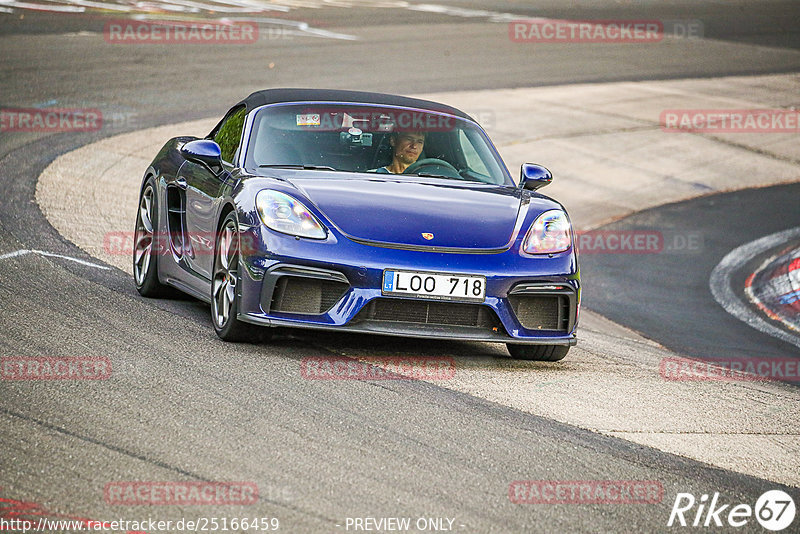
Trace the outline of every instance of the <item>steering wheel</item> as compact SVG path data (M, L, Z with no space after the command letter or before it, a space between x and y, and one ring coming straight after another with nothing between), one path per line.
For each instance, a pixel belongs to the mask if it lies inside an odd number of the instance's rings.
M430 167L433 169L425 172L432 174L441 174L444 176L462 179L455 167L446 161L435 158L424 158L426 159L419 160L407 167L403 174L411 174L418 173L419 169L426 167Z

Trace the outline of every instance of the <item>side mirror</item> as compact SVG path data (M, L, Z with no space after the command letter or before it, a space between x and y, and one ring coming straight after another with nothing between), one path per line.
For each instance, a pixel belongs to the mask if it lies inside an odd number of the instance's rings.
M203 139L186 142L181 148L180 152L185 159L206 165L215 172L221 168L221 150L218 144L211 140Z
M551 183L553 179L552 173L546 168L540 165L529 163L524 163L521 167L519 186L523 189L534 190L545 186Z

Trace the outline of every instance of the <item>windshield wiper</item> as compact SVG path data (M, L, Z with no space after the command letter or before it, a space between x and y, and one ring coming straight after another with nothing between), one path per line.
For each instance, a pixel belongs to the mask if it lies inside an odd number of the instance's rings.
M329 166L311 165L289 164L263 164L258 166L261 168L294 168L308 170L326 170L335 171L335 169Z

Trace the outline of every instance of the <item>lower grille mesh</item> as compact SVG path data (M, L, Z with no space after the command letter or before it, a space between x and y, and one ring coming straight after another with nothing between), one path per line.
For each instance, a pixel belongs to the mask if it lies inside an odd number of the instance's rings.
M500 324L491 310L484 305L402 299L377 298L373 300L359 312L356 320L392 321L397 322L449 326L462 326L484 328L491 328Z

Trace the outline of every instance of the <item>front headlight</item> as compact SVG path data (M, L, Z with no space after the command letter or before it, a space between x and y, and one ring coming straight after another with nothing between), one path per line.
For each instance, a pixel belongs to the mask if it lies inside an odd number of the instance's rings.
M523 251L529 254L550 254L566 251L571 245L571 230L569 221L565 213L560 210L549 210L539 215L532 225L523 242Z
M267 227L279 232L297 236L323 240L326 236L326 232L322 225L312 213L298 200L284 193L272 190L261 190L256 196L256 207L260 218Z

